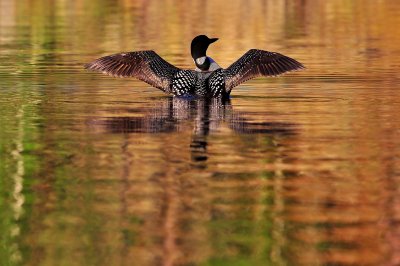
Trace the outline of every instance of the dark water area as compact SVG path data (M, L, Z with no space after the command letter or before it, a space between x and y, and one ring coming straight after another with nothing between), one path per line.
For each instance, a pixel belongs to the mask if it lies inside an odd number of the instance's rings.
M100 1L0 0L0 265L400 265L400 45L400 2L391 0L370 1L352 0L314 1L310 0L226 1ZM275 78L259 78L235 87L228 101L173 98L136 79L119 79L83 70L83 64L101 56L118 52L152 49L177 67L194 69L188 45L198 33L220 38L207 53L223 67L227 67L249 49L254 48L280 52L301 61L308 69Z

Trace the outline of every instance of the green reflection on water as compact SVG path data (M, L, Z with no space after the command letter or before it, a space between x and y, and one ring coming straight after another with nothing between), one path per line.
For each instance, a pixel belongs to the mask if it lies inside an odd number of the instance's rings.
M32 187L37 181L39 174L41 162L37 152L41 147L39 138L40 134L40 130L37 125L38 113L38 96L35 92L29 91L26 86L21 85L14 88L12 92L7 92L1 96L10 101L2 101L2 112L1 121L2 127L0 139L0 152L1 156L0 179L0 206L1 234L0 265L11 265L18 264L29 257L29 246L24 243L24 236L30 230L29 225L29 220L32 213L32 206L34 205L35 197ZM16 95L7 95L7 93L18 94L18 99L13 98Z

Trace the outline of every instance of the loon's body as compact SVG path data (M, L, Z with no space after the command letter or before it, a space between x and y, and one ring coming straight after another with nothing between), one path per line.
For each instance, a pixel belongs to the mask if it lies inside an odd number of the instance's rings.
M185 70L176 67L166 61L153 51L142 51L121 53L103 57L96 60L86 65L85 68L102 72L113 76L122 77L135 77L165 92L178 96L228 97L232 88L252 78L259 76L276 76L289 71L299 70L305 68L302 64L291 58L278 53L254 49L251 49L229 67L225 69L221 68L214 60L206 55L206 51L209 45L219 39L210 39L204 35L199 35L193 39L191 46L191 51L192 57L196 66L195 70Z

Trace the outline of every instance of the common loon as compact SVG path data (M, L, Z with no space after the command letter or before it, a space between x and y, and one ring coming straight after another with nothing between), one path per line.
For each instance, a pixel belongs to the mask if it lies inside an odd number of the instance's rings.
M276 76L291 71L304 69L305 67L296 60L279 53L266 51L255 49L251 49L226 69L221 68L214 60L205 54L210 44L218 40L217 38L209 38L204 35L199 35L192 40L191 47L191 54L196 66L196 70L181 69L174 66L166 61L152 50L121 53L111 55L99 58L85 65L85 69L95 70L110 75L118 77L135 77L167 93L177 96L192 96L215 97L223 98L228 97L232 89L242 83L258 76Z

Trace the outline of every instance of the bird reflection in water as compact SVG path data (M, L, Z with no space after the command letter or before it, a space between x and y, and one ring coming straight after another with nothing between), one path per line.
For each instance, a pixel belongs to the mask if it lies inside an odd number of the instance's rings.
M173 97L164 98L142 117L133 116L115 117L106 117L100 121L96 121L96 125L101 124L108 132L115 133L170 133L180 131L183 124L189 121L194 122L192 138L190 145L191 155L192 162L203 162L208 159L207 150L208 143L207 139L210 134L218 132L222 124L226 124L232 131L238 134L264 134L273 139L279 136L288 136L296 134L295 124L282 122L254 122L248 121L245 117L245 113L234 111L233 107L229 99L220 99L216 98L210 99L192 99Z

